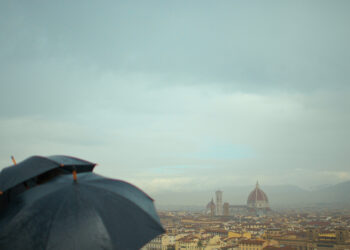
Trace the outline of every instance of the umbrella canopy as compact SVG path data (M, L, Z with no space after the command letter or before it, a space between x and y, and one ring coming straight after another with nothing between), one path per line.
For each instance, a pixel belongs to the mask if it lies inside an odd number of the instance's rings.
M94 168L96 165L96 163L94 163L84 160L75 157L69 156L59 155L56 155L47 157L49 159L57 163L62 167L67 170L71 171L76 170L78 173L83 172L92 172Z
M3 169L0 173L0 192L4 192L20 184L51 170L61 168L65 170L70 172L74 169L78 172L91 172L96 164L87 161L72 157L66 156L51 156L47 157L37 156L33 156L21 162L16 165L11 166Z
M72 175L61 175L51 181L33 188L17 196L15 200L11 203L0 221L0 249L4 250L9 249L48 249L84 250L111 249L139 249L146 243L164 231L154 207L153 200L137 187L123 181L108 179L92 173L82 173L77 175L77 181L73 181Z

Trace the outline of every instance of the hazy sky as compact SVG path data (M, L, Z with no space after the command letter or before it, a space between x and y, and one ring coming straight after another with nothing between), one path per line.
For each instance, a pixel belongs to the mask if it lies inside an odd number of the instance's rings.
M224 185L253 185L258 178L262 185L293 184L305 187L350 180L350 48L350 1L332 0L214 1L30 1L2 0L0 4L0 168L10 165L11 154L19 161L33 155L68 154L99 163L96 171L101 174L130 181L152 193L162 190L182 190L206 188L219 188Z

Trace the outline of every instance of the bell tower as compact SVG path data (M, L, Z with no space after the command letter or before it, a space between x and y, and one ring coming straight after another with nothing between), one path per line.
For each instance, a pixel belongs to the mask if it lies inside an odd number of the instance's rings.
M223 192L219 190L217 191L216 192L216 208L217 212L216 215L218 216L222 216L223 214L223 209L222 198L222 194Z

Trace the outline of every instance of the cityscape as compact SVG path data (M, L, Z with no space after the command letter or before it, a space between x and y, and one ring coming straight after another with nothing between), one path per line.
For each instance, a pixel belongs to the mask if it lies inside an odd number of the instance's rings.
M247 196L247 203L243 205L231 205L223 200L223 191L217 190L213 199L200 211L159 211L160 219L167 232L155 238L141 249L146 250L168 250L172 249L201 250L217 250L221 249L230 250L287 250L350 249L349 227L350 223L350 208L336 209L318 207L308 207L296 209L275 209L270 206L268 196L257 182L254 189Z
M223 191L219 190L215 192L216 198L216 203L214 203L213 199L207 204L206 209L206 214L213 216L229 216L238 215L255 214L259 215L266 214L271 211L269 203L268 198L264 191L260 189L258 182L257 181L255 189L249 194L246 205L231 205L227 202L223 203L222 199L223 195Z
M76 0L47 1L39 0L0 0L0 250L350 250L350 0L190 0L104 1Z

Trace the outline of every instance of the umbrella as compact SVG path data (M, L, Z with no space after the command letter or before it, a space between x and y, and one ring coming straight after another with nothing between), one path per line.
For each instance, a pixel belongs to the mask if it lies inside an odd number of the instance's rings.
M18 185L30 180L35 177L47 173L47 174L40 177L39 182L45 181L51 177L57 175L60 169L71 172L75 169L78 173L81 172L91 172L96 164L80 159L68 156L51 156L47 157L37 156L33 156L21 162L16 165L11 166L3 169L0 174L0 194L1 194L12 188L16 187ZM31 183L26 183L27 186Z
M75 175L77 181L73 180L72 175L61 175L46 183L35 187L17 196L9 205L0 222L0 250L12 249L45 249L49 250L58 249L72 250L81 249L87 250L108 249L139 249L146 243L164 231L154 207L153 200L138 188L124 181L108 179L92 173L82 173Z

